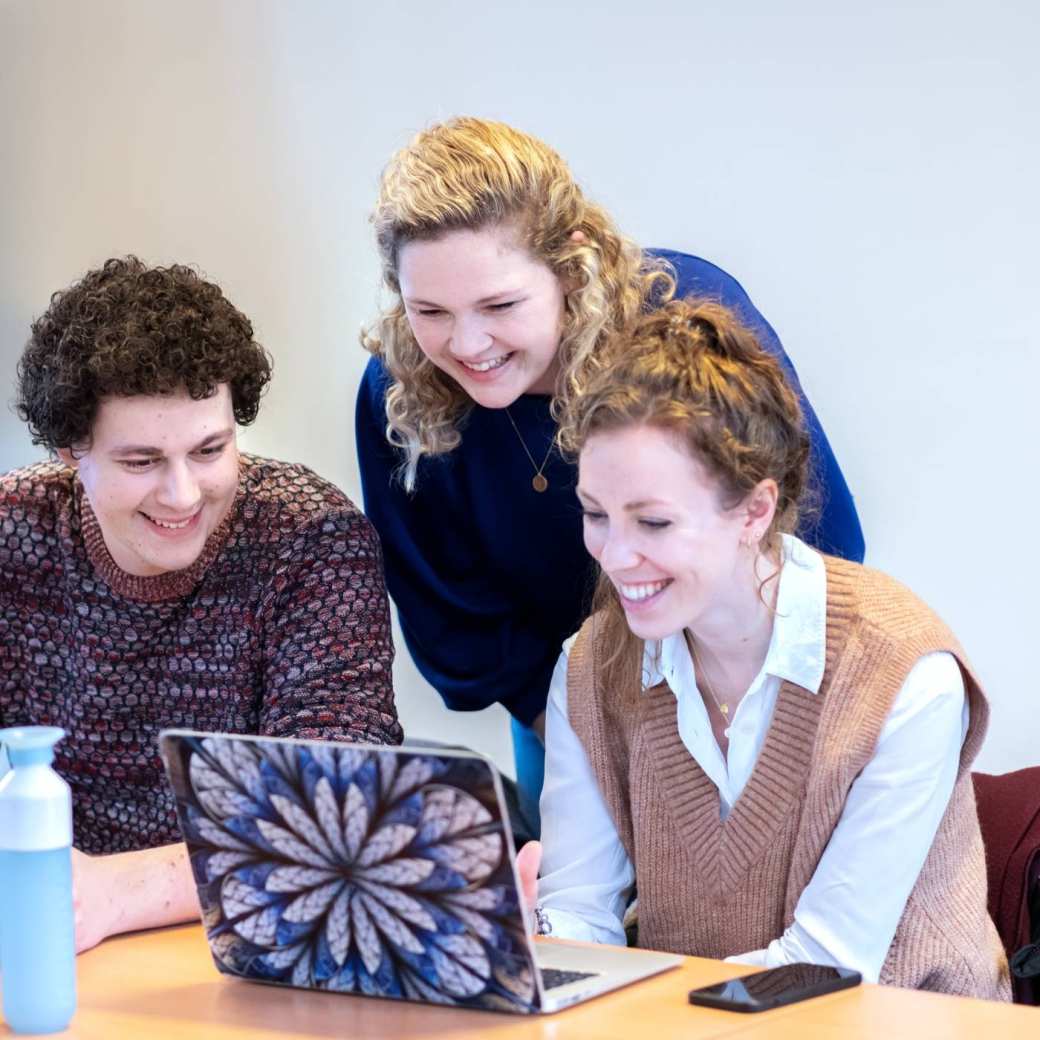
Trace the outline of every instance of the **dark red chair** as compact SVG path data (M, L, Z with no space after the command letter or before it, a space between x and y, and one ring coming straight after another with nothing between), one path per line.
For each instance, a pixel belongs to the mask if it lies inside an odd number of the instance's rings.
M1011 963L1014 998L1017 1003L1040 1005L1040 766L1000 775L972 774L986 859L988 879L988 907Z

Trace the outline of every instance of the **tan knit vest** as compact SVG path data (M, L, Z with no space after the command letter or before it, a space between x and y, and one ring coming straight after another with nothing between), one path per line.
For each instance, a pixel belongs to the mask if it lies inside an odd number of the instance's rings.
M969 768L985 734L988 712L985 696L955 637L937 617L907 589L877 571L827 557L826 667L820 691L815 695L787 681L781 685L772 723L751 777L725 823L721 821L718 791L684 746L678 732L675 696L664 684L651 689L602 690L596 680L598 614L586 621L571 651L568 675L568 716L585 749L622 842L635 867L639 900L639 939L642 946L717 958L761 948L783 933L839 819L849 789L874 752L880 731L903 681L920 656L942 649L956 655L964 674L970 709L970 723L951 800L900 922L881 973L883 983L998 999L1011 999L1006 961L996 929L987 915L985 864Z

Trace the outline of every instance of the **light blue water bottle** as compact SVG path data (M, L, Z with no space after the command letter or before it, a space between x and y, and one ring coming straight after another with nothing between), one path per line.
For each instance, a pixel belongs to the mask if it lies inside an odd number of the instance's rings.
M2 984L4 1021L14 1032L38 1034L61 1031L68 1025L76 1006L74 925L70 849L72 841L71 791L67 783L51 768L54 746L65 734L57 727L28 726L0 730L0 741L6 748L10 770L0 780L0 980Z

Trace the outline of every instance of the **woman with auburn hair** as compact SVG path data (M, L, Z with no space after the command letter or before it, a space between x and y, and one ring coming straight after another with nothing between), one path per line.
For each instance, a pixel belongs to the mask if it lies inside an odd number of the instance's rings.
M390 305L363 337L373 356L362 380L356 411L356 436L366 510L383 541L389 591L397 604L405 639L420 670L453 710L474 710L499 702L511 712L521 794L535 830L543 751L541 737L548 684L561 642L578 627L587 610L592 578L583 552L573 465L554 450L555 410L602 364L606 339L646 308L691 291L719 300L739 312L798 382L777 338L735 280L703 259L667 251L643 252L617 230L605 210L585 198L562 159L543 142L501 123L462 117L425 130L393 157L383 175L373 222ZM850 493L812 409L803 401L811 433L813 461L823 511L802 530L809 542L848 558L863 559L863 540Z
M600 570L596 607L558 662L548 699L545 790L541 802L545 856L535 916L541 931L582 940L625 943L622 915L634 884L639 894L638 939L645 947L770 966L803 961L856 968L867 980L1005 1000L1010 997L1006 960L986 907L985 865L970 772L989 718L985 695L956 638L932 611L899 583L878 572L815 550L794 534L811 449L797 397L778 363L728 310L714 303L673 301L637 320L608 365L590 376L562 414L562 446L577 454L585 543ZM526 898L533 903L540 846L531 842L519 856Z

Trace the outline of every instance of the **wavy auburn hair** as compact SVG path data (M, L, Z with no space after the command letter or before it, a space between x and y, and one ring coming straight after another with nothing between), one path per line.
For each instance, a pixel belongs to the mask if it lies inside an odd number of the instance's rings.
M762 543L766 552L778 552L780 533L794 531L807 491L810 444L798 397L789 384L777 359L762 349L755 335L727 308L709 301L673 300L642 316L625 332L615 337L604 352L602 365L569 400L561 416L559 437L562 448L577 455L592 436L642 425L670 431L718 482L721 504L728 509L738 506L762 480L773 478L778 487L777 509ZM610 685L638 680L642 642L630 631L613 583L600 571L593 600L599 681Z
M411 241L435 239L451 231L511 225L530 254L545 263L567 288L559 352L560 370L554 405L557 409L579 388L587 373L598 366L598 351L607 337L630 322L649 299L666 300L674 290L674 281L663 262L647 262L636 244L621 235L604 209L586 199L561 157L544 143L505 124L464 116L430 127L392 157L382 176L378 201L372 217L384 283L392 295L392 303L362 335L362 345L384 361L393 380L386 397L388 440L406 453L401 475L406 488L413 490L419 458L451 451L461 442L459 426L473 404L466 392L425 357L412 333L399 292L398 265L401 248Z

